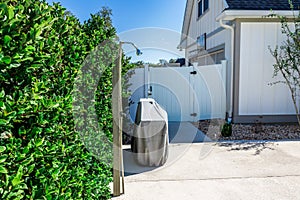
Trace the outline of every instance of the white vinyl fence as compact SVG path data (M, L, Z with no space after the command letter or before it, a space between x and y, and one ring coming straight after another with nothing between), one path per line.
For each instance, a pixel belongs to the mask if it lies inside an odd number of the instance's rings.
M196 121L206 119L221 118L225 118L226 100L225 85L226 65L226 61L223 61L222 64L217 65L201 66L179 67L147 67L135 69L134 72L129 81L130 85L129 90L132 94L130 98L130 105L129 109L132 120L134 120L137 106L139 99L147 97L155 99L167 112L169 121Z

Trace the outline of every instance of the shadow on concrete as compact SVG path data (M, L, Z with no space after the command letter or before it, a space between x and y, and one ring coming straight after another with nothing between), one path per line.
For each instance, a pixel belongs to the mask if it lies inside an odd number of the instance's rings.
M179 143L194 143L207 142L211 142L211 139L189 122L169 122L169 139L170 143L176 144Z
M267 149L270 150L276 150L270 146L276 145L274 143L266 141L237 141L235 142L224 142L216 143L217 146L229 148L228 151L244 151L255 150L255 151L254 155L258 155L263 151Z
M159 167L151 167L139 165L134 159L133 154L130 147L125 147L127 148L123 148L123 152L124 166L124 175L127 176L143 173L149 171L151 171Z

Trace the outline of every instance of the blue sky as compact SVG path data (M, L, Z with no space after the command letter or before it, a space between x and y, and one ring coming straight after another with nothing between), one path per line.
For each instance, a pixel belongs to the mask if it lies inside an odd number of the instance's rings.
M117 32L121 32L136 28L151 27L158 27L170 29L177 31L181 31L182 23L186 0L126 0L117 0L89 0L85 1L81 0L47 0L47 2L60 2L65 7L78 17L82 21L87 20L92 12L93 14L100 10L104 6L111 8L113 12L113 23L117 30Z
M97 12L104 6L111 8L113 13L112 19L114 27L115 27L120 38L123 40L123 35L126 35L126 39L130 39L130 42L136 43L143 52L142 57L136 58L132 51L132 49L124 50L128 55L133 57L133 61L140 60L147 62L152 62L156 63L160 59L166 59L183 57L183 52L176 51L176 48L179 43L181 28L182 28L183 18L185 8L186 0L122 0L89 0L85 1L81 0L47 0L47 2L59 2L83 22L85 20L89 19L90 14L93 14ZM167 34L165 33L168 32L172 35L169 40L166 48L154 41L152 41L158 45L146 46L142 41L158 39L159 35ZM143 34L144 38L138 40L134 39L141 33L141 29L144 29ZM166 36L164 40L169 39ZM147 30L151 30L151 34ZM153 38L153 34L157 36Z

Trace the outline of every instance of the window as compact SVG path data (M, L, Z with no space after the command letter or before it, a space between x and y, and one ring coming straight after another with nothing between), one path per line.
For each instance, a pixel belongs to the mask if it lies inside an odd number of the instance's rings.
M198 18L203 14L202 9L202 0L198 2Z
M201 35L197 38L197 43L199 51L200 50L206 50L206 33L205 33Z
M198 13L197 17L199 18L202 14L203 16L203 14L207 9L208 11L209 5L209 0L202 0L198 1Z
M224 61L225 57L225 53L224 49L222 49L220 50L206 54L198 56L191 57L189 60L191 63L197 62L198 64L198 66L210 65L215 64L220 64L223 59Z
M204 3L203 7L203 11L204 13L207 9L208 11L209 5L209 0L204 0L203 4Z

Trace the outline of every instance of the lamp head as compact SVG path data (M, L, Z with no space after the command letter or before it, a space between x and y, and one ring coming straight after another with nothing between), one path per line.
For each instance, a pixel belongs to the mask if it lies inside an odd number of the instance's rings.
M136 54L137 56L142 55L142 53L140 49L136 49Z

